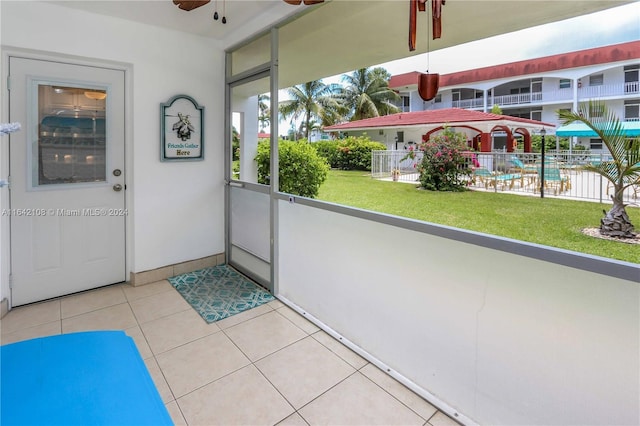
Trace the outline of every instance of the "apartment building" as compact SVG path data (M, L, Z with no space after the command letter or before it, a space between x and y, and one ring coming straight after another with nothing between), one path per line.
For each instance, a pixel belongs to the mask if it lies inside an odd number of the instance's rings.
M579 103L594 100L604 101L630 129L636 129L640 120L640 40L589 49L441 75L439 92L434 100L426 102L421 99L417 90L418 73L414 72L391 76L389 86L398 91L402 98L399 104L403 112L452 108L461 108L489 112L497 104L505 115L553 123L560 127L556 111L564 109L577 109ZM602 150L602 141L588 135L572 137L573 145L580 144L594 151ZM555 129L549 129L552 135Z

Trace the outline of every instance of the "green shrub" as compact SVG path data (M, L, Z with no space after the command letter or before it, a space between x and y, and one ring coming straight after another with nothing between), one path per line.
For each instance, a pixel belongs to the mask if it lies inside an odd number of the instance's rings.
M312 198L316 198L320 186L326 179L329 167L324 158L318 155L315 149L307 141L296 142L280 140L278 149L279 163L279 191L287 193ZM258 182L264 184L270 184L270 150L268 141L261 141L258 145L258 152L256 159L258 166Z
M440 191L461 191L465 190L468 181L467 177L471 172L467 166L468 158L463 154L467 149L466 134L455 132L449 128L445 128L445 130L421 144L419 149L424 152L423 158L418 168L420 175L420 182L422 187L429 190Z
M338 140L325 140L321 141L315 142L312 145L320 156L326 159L327 163L333 168L337 168L338 156Z
M313 143L313 145L321 156L325 157L331 167L344 170L360 170L371 171L371 152L374 150L386 150L386 146L382 143L373 141L366 136L356 137L350 136L345 139L334 141L324 141Z

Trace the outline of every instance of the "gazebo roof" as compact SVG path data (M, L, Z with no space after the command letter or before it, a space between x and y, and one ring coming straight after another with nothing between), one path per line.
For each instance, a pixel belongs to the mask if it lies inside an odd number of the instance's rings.
M543 127L547 130L556 128L554 124L528 119L464 109L455 108L446 109L406 112L370 118L326 127L322 130L329 132L377 129L422 128L428 131L444 125L455 127L472 127L487 133L497 126L505 126L511 129L523 128L533 132L539 132Z

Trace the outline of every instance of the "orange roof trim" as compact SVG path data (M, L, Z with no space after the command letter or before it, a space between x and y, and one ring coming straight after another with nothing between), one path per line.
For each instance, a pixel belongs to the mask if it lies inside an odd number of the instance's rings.
M521 61L447 74L440 75L440 87L453 86L467 83L514 77L530 74L536 74L559 70L621 61L640 58L640 40L612 45ZM420 72L412 72L392 76L389 82L389 88L398 89L412 85L417 85Z

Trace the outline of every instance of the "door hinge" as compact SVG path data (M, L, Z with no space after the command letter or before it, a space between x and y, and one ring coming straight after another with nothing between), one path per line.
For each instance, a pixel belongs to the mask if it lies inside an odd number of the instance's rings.
M7 91L10 91L11 89L11 77L9 76L7 76L7 80L6 84L7 88Z
M9 288L10 290L13 289L13 275L11 274L9 274Z

